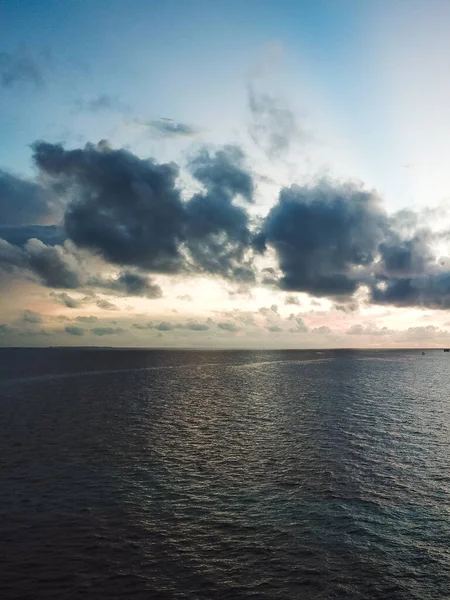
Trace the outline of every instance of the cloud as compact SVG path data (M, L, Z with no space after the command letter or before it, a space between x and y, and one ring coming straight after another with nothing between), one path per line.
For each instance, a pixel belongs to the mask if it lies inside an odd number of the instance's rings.
M22 320L27 323L36 324L42 323L43 322L43 318L40 314L30 310L24 310L22 314Z
M7 324L0 324L0 335L3 335L14 332L15 330L16 329Z
M0 238L0 267L8 272L17 268L25 268L27 261L26 254L24 250L15 246Z
M111 111L124 112L128 111L128 107L118 99L105 93L102 93L88 100L78 100L75 104L78 109L94 113L97 113L105 111Z
M64 331L70 335L77 336L83 336L85 332L86 331L82 328L75 326L65 326Z
M300 301L299 300L296 296L292 295L286 295L284 299L284 304L287 305L300 305Z
M153 322L149 322L145 323L135 323L131 326L134 328L140 330L154 329L155 327Z
M449 332L438 327L433 325L426 326L410 327L406 331L402 332L402 338L409 341L410 340L419 341L426 340L430 340L438 338L443 338L447 341L450 336Z
M209 330L209 325L206 323L202 323L194 321L190 321L183 327L186 329L193 331L204 331Z
M380 246L381 259L377 275L377 281L371 288L371 298L373 302L381 304L389 304L403 307L416 306L437 309L448 309L450 305L450 266L448 258L438 260L431 248L436 237L430 230L423 229L418 231L409 239L402 239L398 236Z
M31 274L42 282L46 287L74 289L78 288L86 283L84 270L78 259L66 245L62 246L58 245L53 246L44 244L40 239L32 238L27 241L22 248L0 239L0 269L9 272L17 271L28 276Z
M122 271L115 279L99 281L99 284L103 287L108 287L113 290L117 291L129 296L144 296L148 298L158 298L162 297L162 291L160 287L152 282L149 277L141 274L129 271Z
M229 321L227 322L219 322L217 323L217 327L222 330L230 332L237 332L241 329L236 325L238 324Z
M189 167L194 177L205 186L207 191L222 198L229 200L239 194L249 202L252 202L254 189L252 177L244 167L244 155L240 147L228 145L217 151L213 154L205 148L190 160Z
M190 302L192 302L192 297L188 294L183 294L185 295L181 295L177 296L177 299L180 300Z
M178 327L174 324L167 322L162 322L160 323L155 325L153 329L157 329L159 331L169 331L174 329Z
M143 159L123 149L115 150L105 141L66 151L61 145L38 142L34 144L34 160L41 173L34 182L0 172L0 201L0 267L4 275L17 271L40 280L45 286L57 289L102 289L115 291L119 295L133 295L157 299L163 293L150 277L152 273L219 276L248 291L258 281L289 292L304 292L316 297L330 297L336 310L353 311L360 305L354 293L359 289L372 303L447 309L450 305L450 258L436 256L436 242L449 242L449 231L434 233L421 225L420 215L407 211L388 216L377 194L357 183L318 179L309 185L282 188L276 203L265 218L250 218L254 192L253 176L246 166L243 152L235 146L226 146L218 150L203 148L188 160L187 168L202 190L183 200L177 181L179 170L176 164L159 164L150 159ZM110 278L89 273L87 253L78 249L85 249L120 268L118 276ZM64 227L43 224L61 209L62 203L56 196L65 199ZM257 270L254 252L276 259L277 264ZM284 303L300 303L295 295L287 294ZM100 264L94 258L89 265Z
M100 308L104 310L108 310L113 311L119 310L117 306L109 301L105 299L99 299L96 301L96 305Z
M78 316L77 318L76 316L76 321L82 322L85 323L93 323L98 321L98 318L95 316Z
M66 150L60 145L37 142L34 146L34 160L43 173L61 187L70 199L63 222L68 236L77 246L99 253L109 262L136 267L154 273L203 272L247 282L254 281L254 273L246 255L250 248L251 237L248 212L233 202L238 196L248 202L252 202L253 188L252 176L245 170L243 153L237 147L229 146L212 153L205 148L189 161L189 168L194 178L204 186L205 192L196 194L187 202L182 202L180 191L176 186L178 167L174 164L158 164L149 159L144 160L125 150L113 150L105 141L96 145L88 144L84 149Z
M63 246L47 246L38 239L30 239L25 245L28 266L43 282L45 286L56 288L65 288L74 289L80 287L84 278L81 267L74 255Z
M390 335L396 332L390 330L386 327L378 328L374 325L370 323L366 323L364 324L355 324L350 327L347 332L348 335L360 335L379 336Z
M304 333L308 332L308 328L304 322L303 318L297 315L297 316L292 313L287 320L295 324L295 327L291 328L290 331L292 333Z
M329 335L332 333L330 328L327 326L321 326L310 330L313 332L311 333L322 335Z
M248 311L242 311L237 310L233 311L233 318L247 326L256 326L256 323L255 318L253 313Z
M84 149L66 150L60 145L37 142L34 146L34 159L39 168L68 190L71 199L65 214L65 226L68 236L79 246L99 253L107 260L113 263L140 267L157 272L173 272L179 270L182 262L179 249L183 234L184 207L175 184L179 169L174 163L158 165L154 161L141 159L126 150L112 150L105 142L97 145L88 144Z
M33 56L27 49L20 49L14 52L0 52L0 81L3 87L11 87L17 84L24 83L30 83L37 87L42 87L44 83L44 66L43 57L39 56Z
M184 323L182 322L170 322L164 321L157 323L151 321L144 323L136 323L131 326L134 328L140 330L145 330L154 329L160 331L160 332L176 330L204 331L208 331L210 327L208 322L203 323L192 320L190 320Z
M43 222L54 215L56 199L54 193L50 190L37 183L12 174L0 169L0 222L2 226L35 225Z
M342 303L334 303L333 305L333 309L339 312L343 312L349 314L357 311L360 305L359 304L356 300L352 299Z
M117 335L125 332L125 330L121 328L117 327L118 328L106 327L95 327L97 328L92 328L91 331L94 335L98 336L113 335Z
M283 330L280 326L276 325L271 325L265 328L270 332L275 333L282 332Z
M161 118L161 119L149 121L140 121L138 122L153 130L163 137L190 137L194 136L198 133L197 129L189 125L166 118Z
M79 308L83 305L83 301L79 299L75 299L65 292L51 292L50 297L56 301L64 305L69 308Z
M271 209L263 225L262 231L255 241L256 247L263 252L270 245L276 252L282 274L279 284L282 289L309 293L316 296L338 296L352 295L360 285L369 279L364 268L372 264L389 227L387 216L382 209L379 198L373 192L368 192L352 183L338 184L323 179L310 187L292 186L281 191L278 203Z
M260 307L258 310L259 313L269 318L273 318L275 316L279 317L278 310L278 306L274 304L269 307Z
M65 238L63 228L57 225L21 225L17 226L5 225L0 225L0 237L6 241L17 246L23 246L30 239L34 238L40 240L46 245L63 245Z
M295 139L299 139L305 141L311 138L311 134L309 134L299 126L298 122L293 112L279 100L269 94L257 92L251 84L248 89L248 103L250 114L249 133L255 144L261 148L271 159L278 158L287 153Z
M238 147L228 146L212 154L205 149L198 153L189 163L190 172L205 188L205 193L195 194L186 205L186 244L194 262L200 270L238 281L250 283L254 280L254 272L246 256L251 244L250 220L246 209L233 203L236 197L240 197L249 204L253 201L253 182L251 176L244 167L244 155Z

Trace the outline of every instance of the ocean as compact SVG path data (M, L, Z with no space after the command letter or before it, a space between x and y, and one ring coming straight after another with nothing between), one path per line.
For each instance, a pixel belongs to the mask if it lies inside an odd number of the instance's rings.
M331 351L197 351L86 349L1 349L0 356L0 599L231 599L441 599L450 597L450 354L436 351Z

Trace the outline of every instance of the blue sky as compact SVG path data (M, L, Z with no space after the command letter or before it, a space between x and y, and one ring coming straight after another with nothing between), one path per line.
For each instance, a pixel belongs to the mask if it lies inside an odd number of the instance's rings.
M0 270L0 318L6 343L41 343L44 335L59 343L85 342L89 333L65 335L64 327L77 327L76 318L94 317L126 346L165 343L172 345L200 344L209 345L329 345L405 344L446 336L446 308L447 222L450 192L450 86L447 82L450 59L450 5L439 0L406 2L389 0L269 1L122 0L4 1L1 8L0 85L0 225L7 236L0 246L8 261ZM212 170L231 160L226 168L246 182L250 172L253 192L230 199L228 219L241 219L239 229L227 231L227 242L244 265L253 269L257 282L246 286L211 270L223 231L194 247L185 239L170 240L189 261L175 275L140 254L136 263L121 257L110 247L67 228L69 211L97 194L81 176L69 191L66 178L32 155L37 140L78 150L86 168L94 153L128 152L129 164L140 170L146 158L178 164L177 188L187 201L207 186L208 202L218 189L195 171L195 159L208 147ZM320 199L329 196L335 209L343 195L349 212L357 209L359 189L371 196L364 206L365 216L356 229L343 233L318 231L308 247L301 239L302 222L298 223L299 239L290 240L291 253L300 252L293 262L280 245L275 208L285 189L292 185L307 186L315 212L302 217L329 228ZM44 255L66 274L77 272L76 287L55 286L39 270ZM339 262L334 256L350 234L359 239L370 220L369 245ZM17 210L12 222L7 203L23 202L20 230L7 229L18 224ZM320 282L306 283L301 277L325 269L336 269ZM259 226L268 243L262 257L253 253ZM195 208L198 223L178 226L195 231L211 217ZM133 292L130 276L151 277L138 294ZM48 206L40 217L31 205L31 198ZM219 154L226 144L239 147L242 154ZM381 242L376 219L390 223ZM317 265L304 262L300 255L312 249ZM324 293L331 281L341 281L339 293ZM408 224L394 215L402 208L410 211ZM278 283L267 283L267 268L277 272ZM52 238L48 230L25 229L32 226L53 225ZM22 321L28 309L43 317ZM113 226L126 229L135 217ZM150 300L152 285L163 290ZM425 294L426 285L444 296ZM291 329L303 339L284 337ZM291 314L304 324L293 328ZM347 294L340 278L349 276ZM353 326L359 334L344 337ZM254 321L248 332L241 323ZM83 269L96 276L78 276ZM83 174L92 182L94 170ZM118 308L112 317L108 303ZM26 246L28 236L39 239ZM135 195L137 182L128 192Z
M3 10L4 34L1 42L5 51L14 52L18 49L45 56L39 58L45 80L41 90L18 85L2 96L2 129L7 135L7 151L2 149L2 165L23 167L26 160L25 145L37 137L71 135L101 135L111 116L97 115L90 121L73 112L75 102L107 95L129 108L130 114L145 119L165 116L216 128L224 118L231 122L236 115L245 111L245 86L253 70L265 60L268 45L280 45L284 53L283 62L273 68L283 70L285 89L294 91L303 81L296 69L302 64L308 78L318 82L325 97L333 97L333 108L345 124L366 118L364 107L372 95L364 62L365 13L358 2L285 2L282 6L272 2L217 2L213 1L185 2L127 2L115 0L106 2L6 2ZM70 131L77 124L85 131Z
M42 68L43 86L15 85L2 93L0 123L5 142L0 150L0 165L21 171L31 167L26 145L39 138L75 144L103 137L122 143L137 144L143 140L123 131L116 112L123 111L124 118L145 120L166 117L194 124L222 142L235 141L244 125L246 106L246 84L255 73L260 73L264 62L270 63L268 48L278 46L284 57L264 69L272 76L266 87L286 99L294 110L310 116L325 143L351 147L351 164L335 166L345 175L360 176L382 190L395 207L421 200L412 193L402 167L416 160L403 133L396 132L397 111L401 112L408 99L408 90L386 90L391 60L395 61L402 48L414 52L424 13L429 16L422 54L427 64L427 37L444 35L435 26L449 15L444 3L328 1L317 2L231 1L111 1L79 2L5 2L2 9L2 51L32 54ZM114 102L114 109L89 115L76 107L106 94ZM162 155L167 149L164 145L147 141L142 150ZM333 168L342 147L323 157L324 165ZM396 79L413 74L418 65L402 64ZM441 68L435 73L436 94L442 94ZM423 117L418 109L410 117L412 130Z

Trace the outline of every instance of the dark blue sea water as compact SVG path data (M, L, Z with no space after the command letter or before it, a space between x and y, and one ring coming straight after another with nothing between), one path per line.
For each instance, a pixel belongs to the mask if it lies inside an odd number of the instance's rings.
M450 596L450 355L439 351L352 352L252 351L14 350L0 350L0 599L245 599L442 599Z

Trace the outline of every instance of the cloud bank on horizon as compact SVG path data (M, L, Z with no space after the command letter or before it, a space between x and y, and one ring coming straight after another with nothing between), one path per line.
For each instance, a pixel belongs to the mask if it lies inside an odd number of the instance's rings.
M365 345L382 346L443 344L450 333L446 312L450 306L450 229L445 220L449 209L441 196L433 207L390 202L375 186L333 167L320 153L322 134L282 97L283 82L267 81L248 67L234 101L236 120L225 133L219 112L205 107L204 122L196 109L183 113L181 105L171 100L174 118L161 117L157 99L146 110L124 90L121 78L95 82L74 65L80 89L55 91L51 80L62 76L50 53L13 46L0 49L0 78L5 94L12 93L1 112L16 117L18 138L23 134L20 121L40 94L78 108L68 134L55 134L40 115L26 134L35 134L23 147L21 158L0 164L0 344L114 344L118 345L327 347ZM331 28L332 5L326 2L315 16ZM10 19L20 21L28 18L10 5ZM18 88L27 98L20 107L13 104ZM92 135L104 133L90 140L85 127L96 117ZM220 55L219 71L227 72L227 60ZM145 78L134 90L147 94ZM199 89L194 90L191 101L199 103ZM211 126L211 112L217 116L217 126ZM153 13L163 22L169 15ZM69 126L62 110L60 123ZM31 159L32 169L20 167ZM352 20L356 15L348 14L340 18ZM239 114L245 114L243 131ZM269 2L263 12L274 9Z

